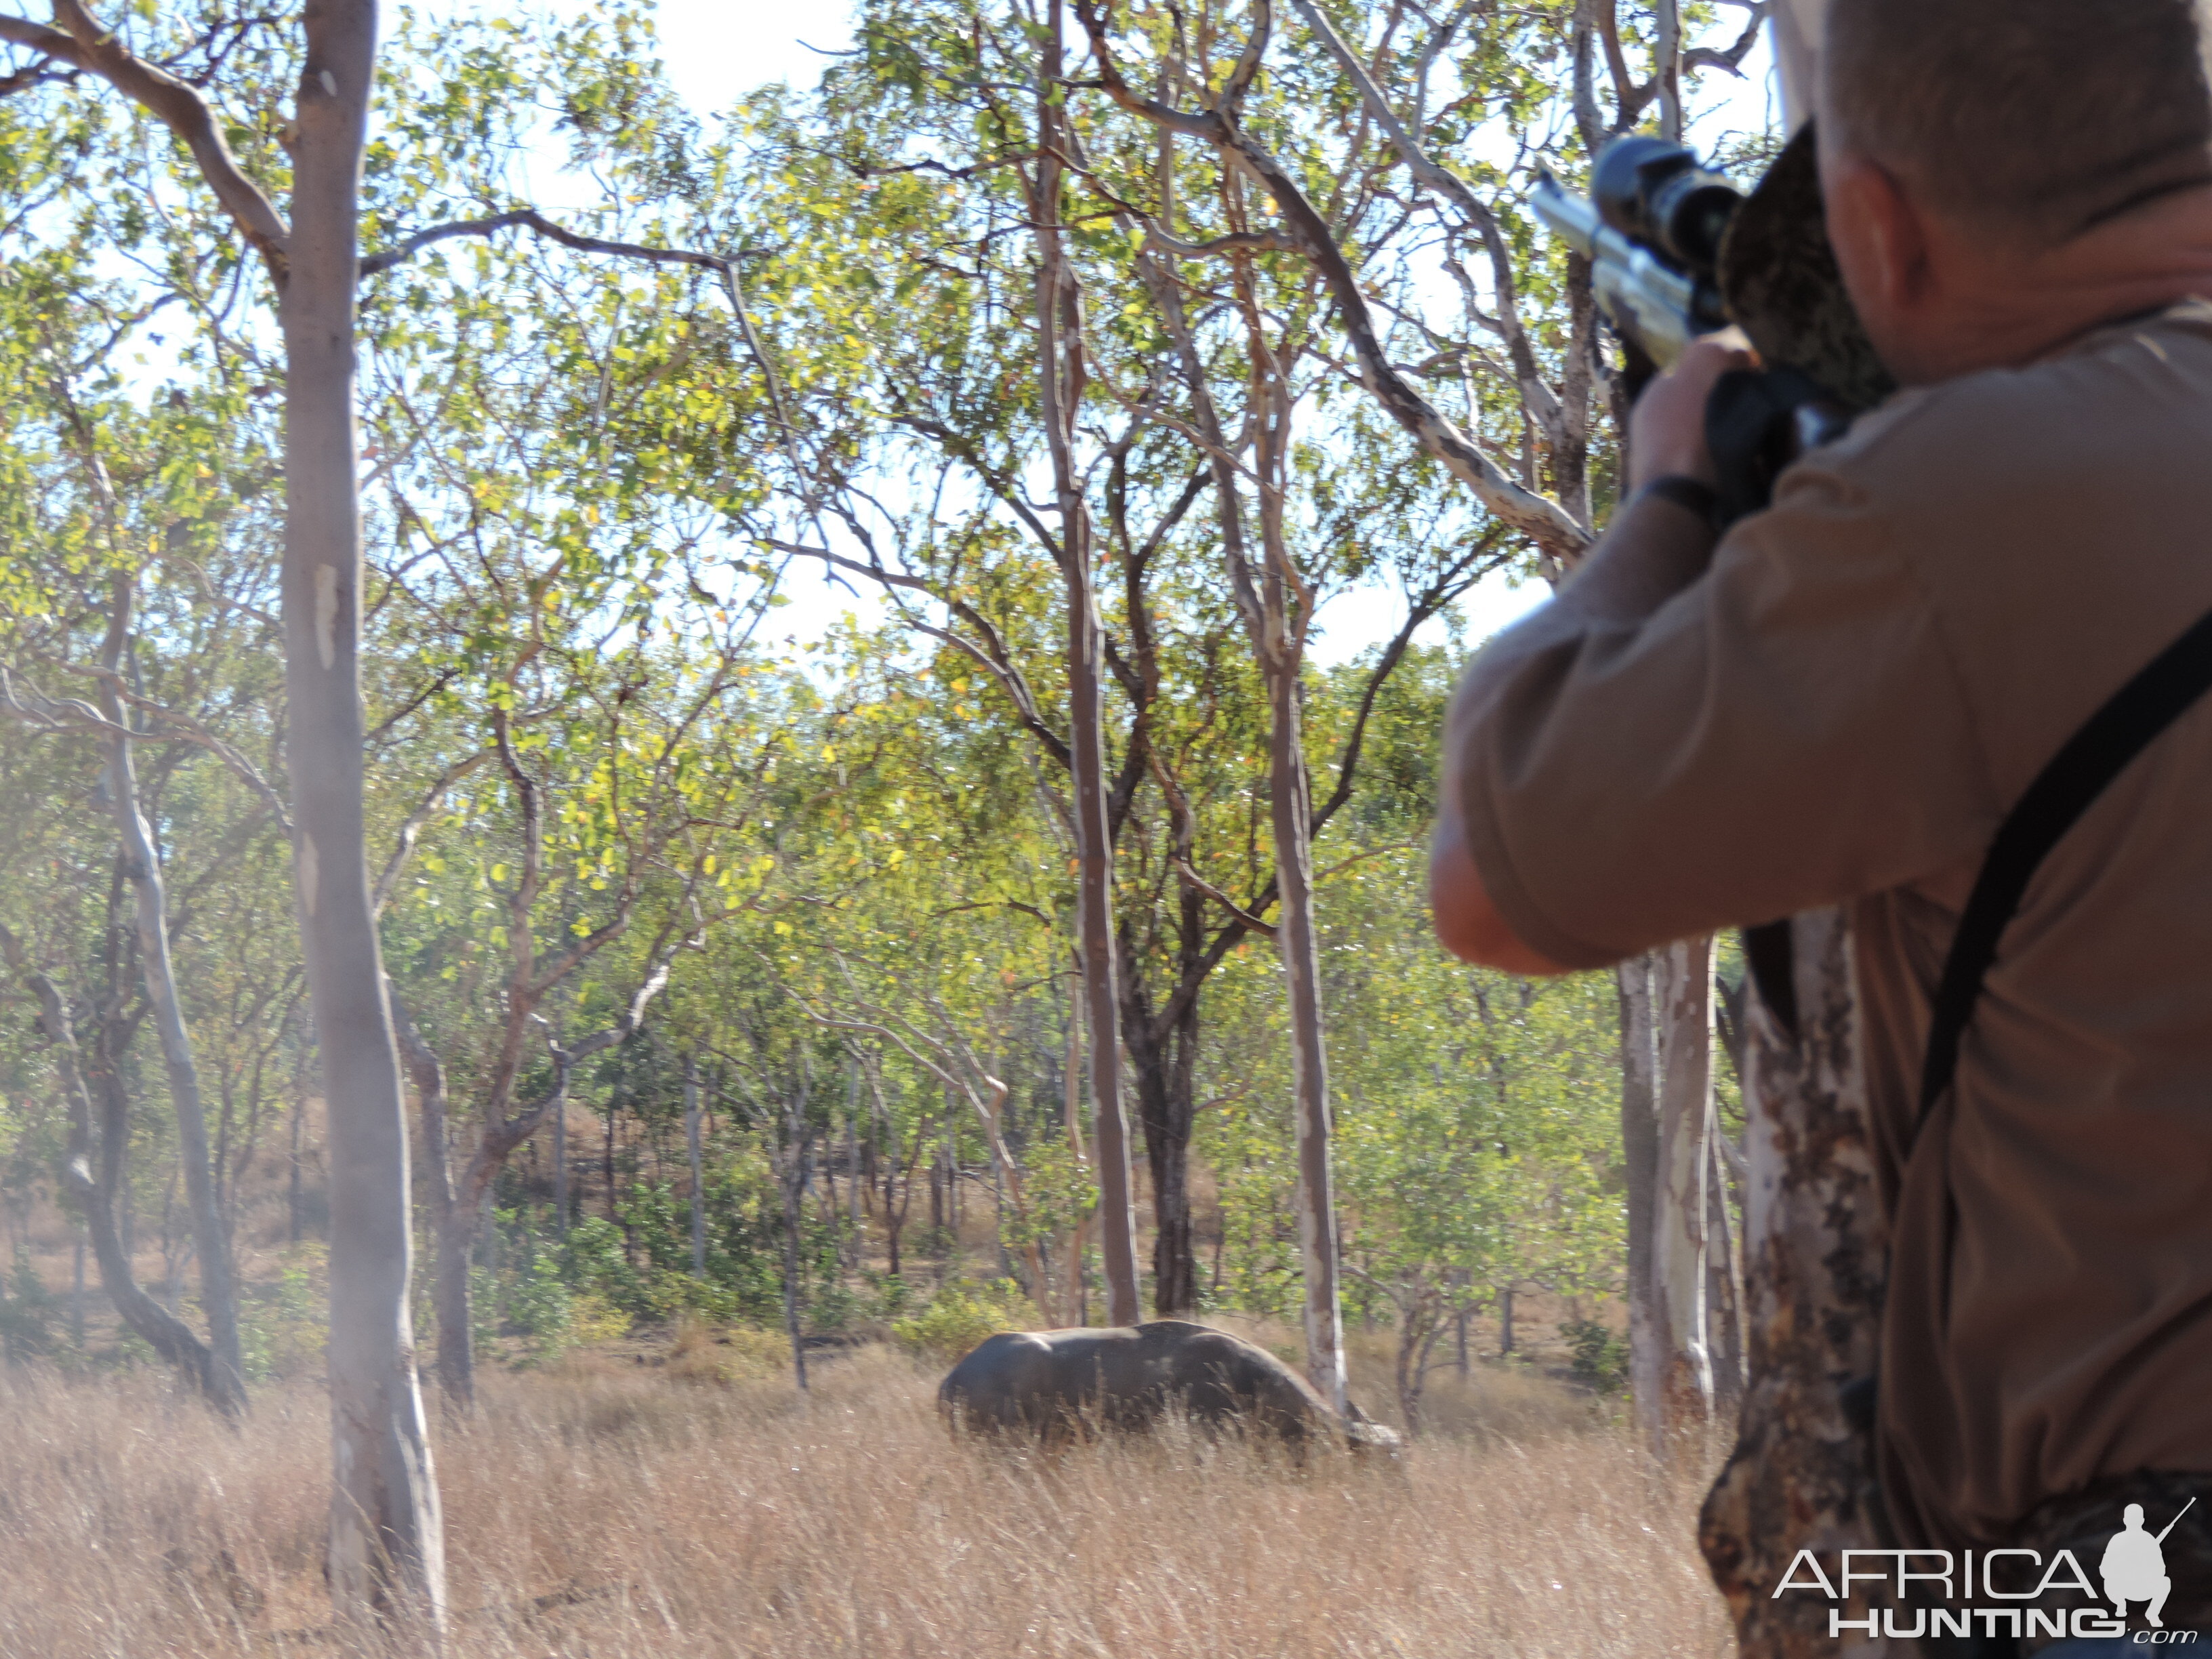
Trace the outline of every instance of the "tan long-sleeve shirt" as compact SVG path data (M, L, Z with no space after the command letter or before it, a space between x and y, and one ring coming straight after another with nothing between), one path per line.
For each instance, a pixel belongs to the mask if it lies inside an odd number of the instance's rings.
M2212 700L2188 712L2114 783L2042 866L2007 933L1963 1046L1956 1085L1915 1141L1917 1081L1933 991L1965 897L2000 820L2060 745L2122 684L2212 606L2212 305L2196 303L2095 332L2039 363L1901 394L1783 477L1772 509L1735 526L1697 578L1644 617L1567 624L1542 611L1501 640L1481 711L1455 728L1454 756L1470 848L1488 892L1522 939L1563 965L1599 966L1668 940L1842 902L1851 907L1881 1184L1893 1242L1878 1440L1893 1522L1911 1542L1993 1544L2045 1500L2133 1470L2212 1471ZM1693 521L1655 501L1626 510L1609 534L1680 540Z

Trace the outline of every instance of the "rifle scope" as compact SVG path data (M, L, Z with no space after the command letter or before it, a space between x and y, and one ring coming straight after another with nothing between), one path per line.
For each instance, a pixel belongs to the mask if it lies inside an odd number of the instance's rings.
M1624 137L1602 150L1593 170L1591 193L1606 223L1632 240L1656 248L1696 276L1711 280L1716 271L1723 235L1744 197L1725 176L1704 167L1692 150L1650 137Z

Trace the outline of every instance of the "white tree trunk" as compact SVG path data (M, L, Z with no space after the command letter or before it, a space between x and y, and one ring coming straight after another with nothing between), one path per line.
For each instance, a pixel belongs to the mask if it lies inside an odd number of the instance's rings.
M1081 328L1080 297L1059 221L1065 119L1060 98L1064 17L1059 0L1051 0L1042 46L1036 114L1041 155L1033 211L1040 261L1036 297L1042 414L1052 461L1066 594L1071 765L1079 865L1079 945L1091 1040L1091 1071L1100 1197L1097 1217L1112 1326L1133 1327L1141 1318L1127 1122L1120 1084L1121 1044L1112 898L1112 846L1109 831L1102 675L1103 642L1091 571L1091 521L1073 448L1087 374Z
M1615 969L1621 1043L1621 1127L1627 1203L1626 1292L1628 1306L1631 1397L1639 1438L1654 1449L1664 1443L1662 1380L1664 1371L1660 1323L1655 1310L1656 1278L1652 1268L1658 1183L1657 1056L1655 1000L1655 957L1645 954L1621 963Z
M141 809L130 738L109 738L104 781L109 808L118 830L135 904L134 917L143 982L155 1024L179 1133L179 1146L199 1267L203 1305L210 1332L206 1394L228 1415L243 1412L246 1404L237 1310L228 1248L211 1176L209 1137L194 1054L181 1008L169 951L169 924L160 850ZM118 573L112 582L112 609L102 665L112 673L121 672L133 625L133 584L128 574ZM112 680L100 682L102 714L116 726L128 726L131 715Z
M1270 631L1281 659L1270 671L1272 812L1277 873L1282 887L1277 942L1285 969L1291 1026L1297 1158L1297 1212L1304 1287L1304 1318L1309 1378L1340 1415L1348 1412L1339 1279L1339 1237L1333 1193L1332 1128L1311 878L1310 821L1298 706L1297 650L1282 638L1279 597L1270 605Z
M355 410L355 307L359 183L377 35L374 0L308 0L294 148L294 216L279 310L286 352L286 534L282 586L288 691L288 757L297 829L295 880L306 967L326 1085L331 1196L329 1371L334 1468L328 1579L341 1620L371 1618L441 1631L447 1586L440 1507L415 1367L408 1288L412 1263L408 1158L403 1097L365 860L363 726L359 663L362 576Z
M1683 112L1681 89L1682 30L1680 0L1655 0L1652 7L1654 32L1654 70L1658 84L1660 137L1670 143L1680 143L1683 134Z
M1706 1231L1714 1109L1711 1066L1713 942L1707 938L1670 945L1656 957L1656 995L1658 1014L1658 1160L1652 1267L1654 1278L1653 1310L1659 1349L1659 1439L1653 1449L1669 1462L1679 1453L1693 1459L1703 1449L1686 1437L1700 1437L1711 1418L1715 1382L1707 1340Z
M686 1060L684 1083L685 1127L690 1189L690 1204L693 1275L703 1280L706 1273L706 1240L703 1196L700 1085L696 1059L692 1058Z

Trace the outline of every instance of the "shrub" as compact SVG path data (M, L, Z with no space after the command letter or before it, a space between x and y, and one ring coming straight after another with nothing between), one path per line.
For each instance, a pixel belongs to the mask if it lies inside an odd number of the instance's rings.
M539 1255L510 1280L505 1301L503 1328L523 1338L529 1358L540 1363L555 1358L575 1340L576 1298L561 1276L558 1264L550 1255Z
M1630 1361L1629 1345L1625 1338L1598 1321L1579 1319L1565 1321L1559 1328L1571 1353L1571 1371L1577 1379L1601 1395L1617 1392L1627 1381Z
M586 1344L616 1340L629 1334L632 1323L631 1316L595 1292L586 1291L574 1297L569 1304L569 1337L574 1342Z
M680 1380L728 1383L766 1380L788 1370L792 1363L789 1340L784 1334L738 1325L718 1330L695 1315L679 1316L668 1363L669 1376Z
M325 1246L312 1240L290 1248L275 1285L260 1290L245 1286L240 1306L240 1350L246 1381L258 1382L289 1377L316 1368L322 1362L326 1341L326 1319L320 1281L325 1272Z
M1003 1330L1027 1328L1033 1322L1034 1309L1012 1281L1000 1280L981 1285L958 1280L939 1290L911 1315L891 1321L891 1333L896 1341L913 1351L946 1359L957 1358L989 1336Z
M5 1279L0 1279L0 1347L11 1360L21 1360L48 1352L53 1346L52 1327L58 1304L33 1268L27 1250L19 1244L15 1261L14 1295L8 1295Z

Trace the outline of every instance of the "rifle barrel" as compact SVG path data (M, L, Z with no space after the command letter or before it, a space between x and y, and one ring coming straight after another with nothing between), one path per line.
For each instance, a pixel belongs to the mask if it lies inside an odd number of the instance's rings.
M2193 1506L2197 1499L2192 1496L2184 1507L2160 1534L2156 1534L2156 1541L2162 1545L2166 1536Z

